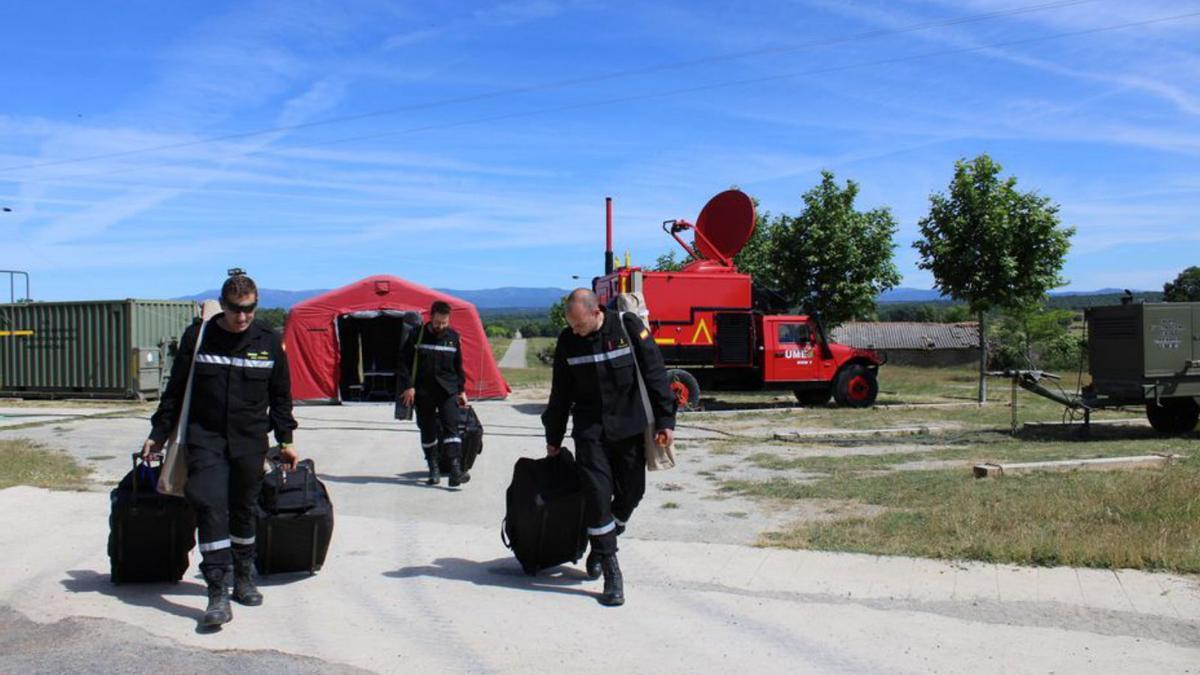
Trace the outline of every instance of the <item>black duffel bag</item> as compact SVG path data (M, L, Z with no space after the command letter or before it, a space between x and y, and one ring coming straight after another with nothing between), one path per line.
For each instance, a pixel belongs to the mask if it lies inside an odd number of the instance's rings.
M321 496L314 464L309 458L298 462L293 470L280 463L275 463L274 468L264 476L260 497L260 504L267 513L305 512L316 506Z

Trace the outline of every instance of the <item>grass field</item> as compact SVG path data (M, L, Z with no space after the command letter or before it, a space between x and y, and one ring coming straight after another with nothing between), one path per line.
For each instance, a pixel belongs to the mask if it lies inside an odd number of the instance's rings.
M778 441L763 433L753 444L754 451L739 452L749 441L739 437L710 444L710 450L755 469L779 472L777 477L723 480L720 489L784 505L800 500L821 500L884 507L881 516L805 523L763 535L762 545L1030 564L1155 569L1200 574L1200 432L1174 437L1161 436L1144 425L1094 425L1089 436L1080 435L1078 425L1062 425L1062 407L1022 391L1018 397L1019 431L1010 435L1009 387L993 385L988 405L941 408L918 405L869 410L807 409L800 411L767 411L732 416L734 426L749 430L829 429L818 438L797 437L795 442ZM975 480L969 468L980 461L1029 461L1138 455L1171 452L1184 458L1166 468L1104 473L1088 472L1048 473ZM950 369L887 368L896 398L924 398L930 403L950 402L974 387L972 372ZM912 434L865 436L838 433L842 430L885 429L908 426L929 427L929 431ZM1094 414L1093 419L1145 419L1141 410Z
M555 338L536 337L526 339L526 368L501 368L501 374L512 388L547 387L551 379L551 368L537 358L538 351L555 342ZM495 358L498 362L511 344L511 340L507 338L489 338Z
M19 440L0 440L0 489L21 485L68 490L85 489L88 470L80 466L70 457L64 453L51 451L29 441Z

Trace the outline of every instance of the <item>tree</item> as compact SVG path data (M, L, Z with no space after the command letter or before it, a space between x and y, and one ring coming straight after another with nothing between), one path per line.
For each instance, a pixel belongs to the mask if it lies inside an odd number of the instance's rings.
M566 310L566 306L569 294L563 296L559 301L550 307L549 312L549 322L552 331L550 336L555 336L568 325L565 316ZM530 337L533 335L528 335L525 337Z
M776 262L761 261L769 285L774 285L793 305L802 307L809 312L819 312L829 325L833 326L853 318L869 316L874 312L876 295L897 286L901 276L892 261L894 234L898 227L889 209L879 208L864 212L855 209L853 205L859 190L857 183L847 180L843 188L838 185L832 172L823 170L821 183L803 195L805 207L798 217L779 216L763 234L766 242L773 242L771 249L761 255Z
M690 257L683 259L676 259L676 251L673 250L658 256L652 269L654 271L664 271L668 272L679 271L688 262L690 262Z
M755 230L743 248L734 258L734 262L739 271L750 275L761 284L770 288L778 289L783 273L781 262L776 254L779 246L779 239L785 219L781 217L773 218L770 212L756 214ZM758 202L753 200L757 208Z
M276 329L282 330L284 327L288 310L283 308L259 308L256 313L256 318L263 320Z
M1017 190L1015 177L999 178L1002 167L984 153L971 160L959 159L947 194L935 193L930 196L930 213L919 222L921 238L913 244L920 254L919 268L932 271L936 287L944 293L967 303L973 313L979 315L981 348L979 402L986 402L986 327L983 314L992 308L1025 313L1040 302L1047 291L1066 282L1059 276L1075 228L1060 226L1059 207L1046 196Z
M1200 301L1200 266L1191 266L1179 273L1174 282L1167 282L1163 288L1164 302L1179 302Z

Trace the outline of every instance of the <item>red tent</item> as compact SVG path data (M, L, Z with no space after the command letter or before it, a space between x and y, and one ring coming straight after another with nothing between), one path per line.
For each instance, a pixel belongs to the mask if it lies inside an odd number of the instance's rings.
M418 312L422 321L427 321L431 302L442 300L452 305L451 325L461 336L467 395L472 399L505 398L510 391L494 359L476 308L466 301L393 276L372 276L299 303L289 311L284 338L289 361L293 399L297 402L337 403L346 400L393 400L395 393L395 373L405 313Z

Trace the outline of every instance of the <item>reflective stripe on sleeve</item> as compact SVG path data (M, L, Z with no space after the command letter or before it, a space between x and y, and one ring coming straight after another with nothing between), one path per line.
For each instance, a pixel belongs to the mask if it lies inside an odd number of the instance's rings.
M209 552L226 549L231 547L231 539L225 539L207 543L203 542L199 544L199 550L202 552Z
M254 536L247 537L247 538L231 535L229 539L233 544L240 545L252 545L256 543L256 537Z

